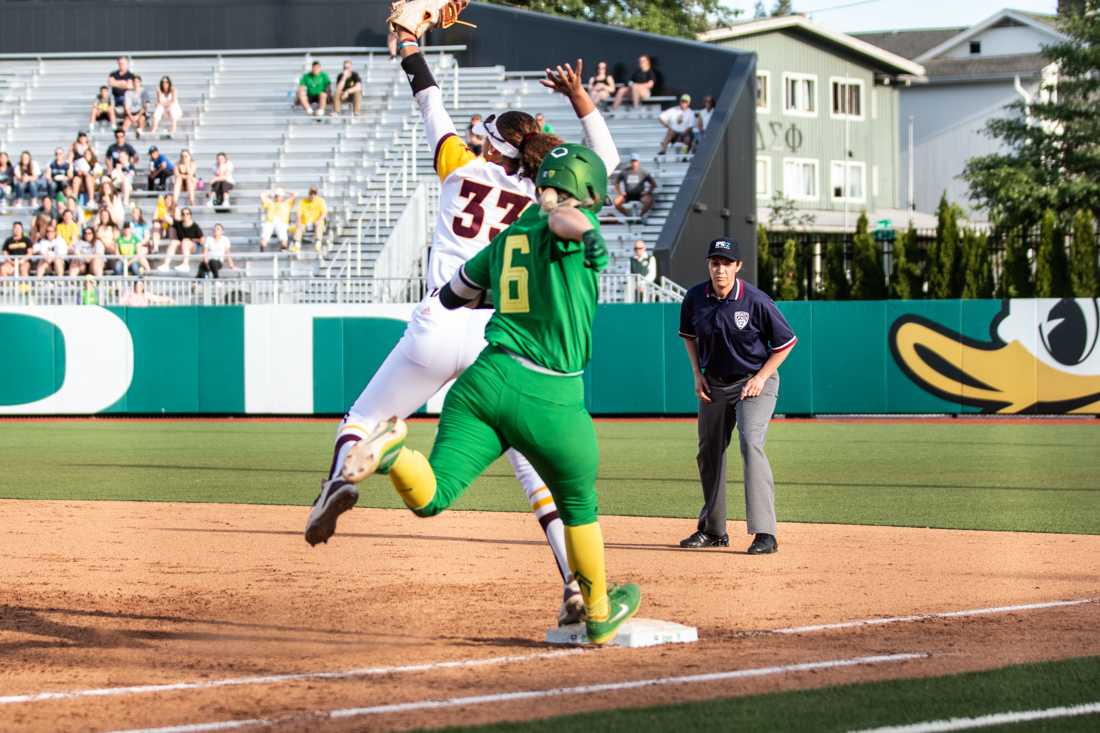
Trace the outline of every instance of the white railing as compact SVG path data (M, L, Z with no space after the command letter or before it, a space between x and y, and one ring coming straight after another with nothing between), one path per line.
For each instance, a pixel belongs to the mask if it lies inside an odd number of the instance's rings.
M428 247L430 234L433 224L430 212L430 202L438 196L431 179L424 179L419 183L409 199L404 210L386 239L381 251L375 261L373 279L378 283L393 282L420 275L422 263Z
M89 303L108 306L127 305L161 305L206 306L223 305L417 303L425 294L424 278L420 277L334 279L318 277L224 278L217 279L174 277L112 277L96 279L87 277L0 278L0 306L41 306ZM634 303L679 302L673 291L630 274L601 274L599 286L599 300L603 303ZM144 303L137 297L140 290L145 292Z

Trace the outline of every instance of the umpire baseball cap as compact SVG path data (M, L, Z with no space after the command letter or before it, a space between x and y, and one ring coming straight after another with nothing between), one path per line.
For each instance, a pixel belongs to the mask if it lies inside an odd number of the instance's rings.
M739 246L731 240L723 239L716 239L711 242L708 248L707 258L714 257L720 257L732 261L741 261Z

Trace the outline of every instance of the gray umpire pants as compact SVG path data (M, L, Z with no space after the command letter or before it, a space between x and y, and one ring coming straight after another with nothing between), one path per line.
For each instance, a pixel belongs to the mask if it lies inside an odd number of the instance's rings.
M768 379L761 394L753 398L741 400L741 391L748 377L729 384L707 377L712 402L708 403L700 401L698 417L698 468L704 496L704 505L698 518L698 530L714 536L726 535L726 454L735 426L738 431L744 471L744 487L748 534L763 533L777 535L773 474L764 450L767 429L776 407L778 397L779 377L776 373Z

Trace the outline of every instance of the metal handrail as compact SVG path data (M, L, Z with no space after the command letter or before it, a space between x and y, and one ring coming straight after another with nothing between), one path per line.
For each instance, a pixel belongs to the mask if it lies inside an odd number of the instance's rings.
M286 56L322 54L350 54L361 55L388 54L388 47L335 46L333 47L304 48L242 49L164 51L76 52L59 52L0 54L0 61L15 60L113 59L123 55L129 58L210 57ZM461 52L467 50L466 45L442 45L440 46L425 46L424 52L433 54Z

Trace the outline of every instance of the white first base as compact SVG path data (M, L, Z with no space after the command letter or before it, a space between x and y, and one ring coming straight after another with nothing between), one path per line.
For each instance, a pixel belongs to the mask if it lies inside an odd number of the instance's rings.
M699 641L697 628L661 620L641 618L634 618L624 623L610 645L632 648L637 648L676 643L691 643ZM565 626L552 628L547 631L546 642L553 644L576 645L589 643L584 622Z

